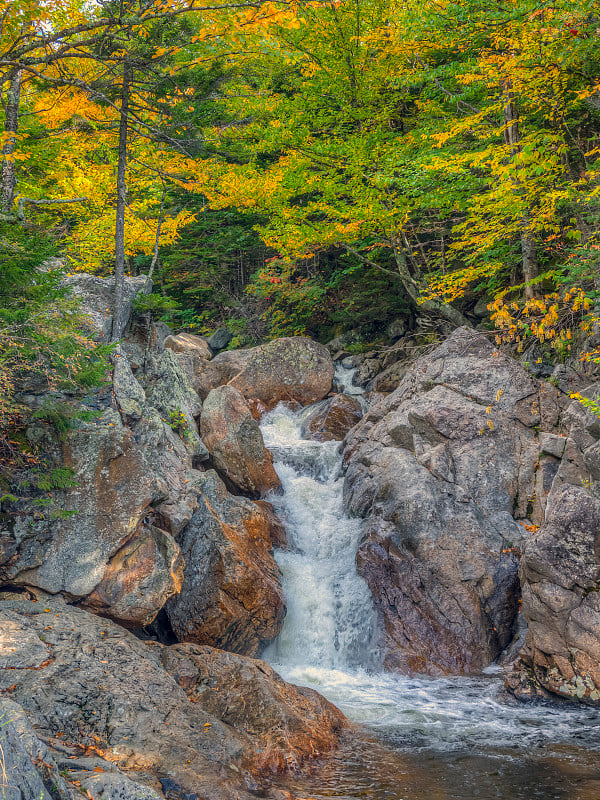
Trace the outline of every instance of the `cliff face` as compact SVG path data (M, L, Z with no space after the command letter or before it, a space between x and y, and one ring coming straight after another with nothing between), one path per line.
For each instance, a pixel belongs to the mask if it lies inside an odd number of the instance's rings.
M527 628L524 647L510 668L507 684L519 697L554 694L595 704L600 699L598 665L600 653L600 550L599 483L600 421L561 389L562 381L540 382L474 330L458 329L432 352L406 365L393 393L379 399L345 440L346 496L349 509L364 517L366 538L358 553L358 567L370 586L379 615L386 667L393 670L435 674L478 673L508 647L515 659L514 634ZM600 384L582 390L590 397L600 396Z

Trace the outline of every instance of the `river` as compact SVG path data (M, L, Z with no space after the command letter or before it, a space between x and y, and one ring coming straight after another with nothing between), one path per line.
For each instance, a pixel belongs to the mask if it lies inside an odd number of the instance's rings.
M532 800L600 800L600 711L563 704L522 704L506 695L499 671L491 668L481 677L440 679L394 675L383 672L375 643L375 617L368 588L356 571L355 558L361 539L361 520L351 518L344 512L342 463L338 442L319 443L303 437L302 424L309 410L294 412L281 405L264 417L261 426L266 446L270 449L285 492L271 499L288 531L288 549L275 552L281 569L288 610L281 635L263 655L286 680L314 688L338 706L359 727L345 738L338 752L307 776L290 780L288 788L303 798L350 800ZM351 372L337 370L337 381L351 392Z

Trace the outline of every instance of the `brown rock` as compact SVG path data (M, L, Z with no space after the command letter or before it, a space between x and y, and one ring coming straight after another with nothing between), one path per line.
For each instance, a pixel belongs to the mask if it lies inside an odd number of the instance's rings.
M151 623L168 598L180 591L183 581L183 561L179 547L167 533L148 524L112 557L100 583L86 599L82 605L94 612L109 617L129 627L143 627Z
M254 502L261 510L265 516L268 524L269 534L272 548L286 549L287 545L287 532L281 520L277 514L272 504L264 500L258 500Z
M327 348L307 338L301 337L290 337L277 339L251 351L251 356L242 370L228 382L237 389L246 397L261 400L268 409L273 409L280 401L293 400L305 406L324 398L331 391L334 372L333 362Z
M198 336L187 333L180 333L179 335L168 335L164 341L164 347L172 350L176 353L192 353L207 361L212 358L212 351L206 340Z
M262 496L273 490L278 490L281 484L272 463L272 457L264 445L261 431L241 393L230 386L223 386L211 391L204 402L200 424L201 437L211 455L214 466L233 489L255 498Z
M269 411L282 401L291 400L307 405L326 397L332 387L334 368L328 349L306 337L288 337L274 340L264 345L246 350L234 350L221 353L195 375L194 388L203 400L212 389L225 384L230 384L239 390L246 399L259 401ZM259 409L263 414L261 406L256 406L254 414Z
M208 363L196 364L196 372L193 379L193 387L203 401L212 389L224 385L241 372L251 357L254 349L234 350L222 352L217 355Z
M359 422L363 414L359 401L349 395L338 394L323 403L322 407L316 409L314 413L304 422L303 432L311 438L321 442L334 440L342 441L351 428Z
M262 401L253 398L247 400L248 407L249 407L252 415L255 420L260 421L262 417L268 410Z
M65 465L72 468L77 485L65 492L60 501L63 510L75 512L66 519L55 520L49 525L41 523L39 533L33 527L23 541L19 558L1 568L0 577L18 584L36 586L52 593L65 592L74 597L83 597L92 591L102 579L109 559L130 539L147 513L154 496L155 487L142 453L137 446L132 432L122 424L118 412L109 410L98 420L71 431L64 445L63 461Z
M185 563L184 580L181 593L167 602L166 608L173 629L180 640L206 644L246 655L255 655L279 634L285 613L285 608L279 570L271 554L270 526L266 514L252 501L229 494L213 470L204 473L195 483L200 493L199 506L190 523L178 537Z
M175 645L162 651L162 662L193 702L197 702L209 713L237 729L251 733L263 748L257 758L254 753L248 767L259 775L296 770L306 760L308 752L314 757L325 754L335 746L339 734L347 723L340 712L312 689L288 685L268 664L210 648L192 645Z
M200 800L252 800L259 788L264 798L275 798L268 776L256 777L265 766L281 770L292 769L336 746L339 733L347 723L341 713L314 692L287 685L265 663L194 645L177 645L170 649L154 642L143 642L120 626L51 597L40 595L37 603L18 598L0 599L0 631L14 630L15 636L7 643L0 634L0 664L7 655L15 668L0 670L0 694L10 688L10 698L22 707L36 733L52 746L77 757L68 761L69 770L89 768L92 754L96 755L97 776L121 768L129 777L160 790L164 780L175 796L192 796ZM124 793L117 796L152 798L153 793L140 793Z

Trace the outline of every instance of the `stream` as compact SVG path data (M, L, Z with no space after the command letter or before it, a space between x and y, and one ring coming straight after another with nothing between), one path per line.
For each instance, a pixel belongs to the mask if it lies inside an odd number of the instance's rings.
M288 681L316 689L360 726L343 740L339 751L308 776L290 778L286 788L303 798L350 800L532 800L600 800L600 711L563 704L522 704L505 693L500 671L490 667L482 677L433 679L384 673L375 643L375 617L368 588L356 571L355 558L361 539L361 520L348 517L344 511L342 461L338 442L320 443L303 437L302 425L310 409L294 412L281 405L265 416L260 426L285 492L270 499L288 531L288 549L275 551L281 569L288 611L280 636L262 656ZM350 371L338 369L335 376L341 389L358 395Z

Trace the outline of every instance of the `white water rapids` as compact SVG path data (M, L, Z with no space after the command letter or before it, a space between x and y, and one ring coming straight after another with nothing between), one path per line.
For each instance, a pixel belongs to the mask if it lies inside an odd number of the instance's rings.
M434 754L446 760L461 753L479 753L484 760L515 759L523 767L525 757L558 757L564 760L565 748L589 754L590 749L600 750L600 711L565 705L522 704L508 698L502 690L502 680L493 671L479 678L436 679L386 674L379 667L379 657L375 645L375 617L368 588L356 571L355 558L361 539L361 520L351 518L344 512L342 462L338 442L319 443L302 437L302 423L309 410L293 412L281 405L264 417L261 427L266 446L270 449L285 493L270 498L287 529L288 549L275 552L282 573L288 611L281 634L263 655L287 681L314 688L337 705L352 720L363 724L389 745L403 753ZM405 797L398 790L377 789L371 775L368 790L358 781L359 789L332 791L323 796L355 800ZM589 794L534 792L547 778L543 770L535 783L520 794L514 787L488 796L511 799L538 796L551 800L587 798ZM438 796L463 800L482 796L467 786ZM337 371L338 385L351 388L351 372ZM431 796L416 789L406 796L407 800ZM600 771L596 792L588 797L600 800ZM345 784L343 774L333 786ZM311 796L322 797L311 785Z

